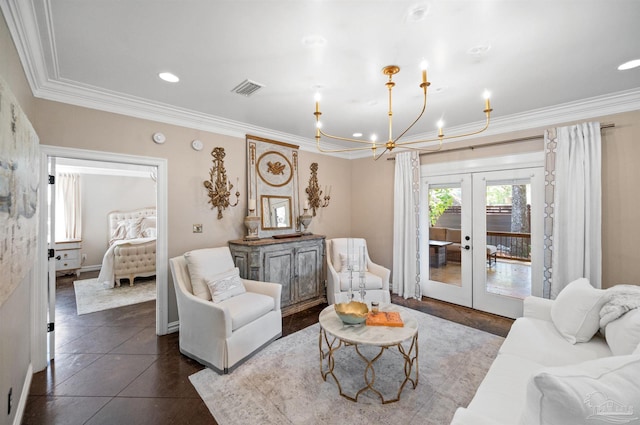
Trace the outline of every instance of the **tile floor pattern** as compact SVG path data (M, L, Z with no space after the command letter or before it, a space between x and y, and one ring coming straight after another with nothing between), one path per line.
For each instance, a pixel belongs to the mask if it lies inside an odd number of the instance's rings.
M180 354L177 333L164 336L155 336L155 301L85 315L77 316L73 286L74 275L58 278L56 306L56 358L45 371L34 374L22 425L37 424L128 424L217 424L187 378L204 367ZM421 301L404 299L394 296L392 302L505 337L513 320L425 298ZM319 313L326 305L320 306L283 318L283 335L288 335L317 322ZM86 272L81 278L96 277Z

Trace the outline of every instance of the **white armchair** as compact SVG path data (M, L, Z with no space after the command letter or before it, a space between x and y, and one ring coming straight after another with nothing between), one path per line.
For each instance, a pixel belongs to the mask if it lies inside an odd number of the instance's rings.
M210 292L207 298L202 289L202 270L223 272L233 270L235 266L228 247L193 250L183 256L169 259L176 294L179 318L179 343L181 353L213 369L219 373L229 373L251 355L282 335L281 293L282 288L280 284L242 279L246 292L240 294L216 303L211 301ZM202 265L199 274L195 273L194 261L199 261Z
M366 292L365 301L377 301L385 303L390 303L389 280L391 270L372 262L369 256L365 239L359 238L339 238L326 240L327 250L327 298L329 304L347 302L347 295L349 288L349 273L343 265L351 254L357 257L360 247L364 247L366 263L365 280L365 288ZM360 282L359 271L353 271L352 276L353 293L357 296ZM348 249L349 241L353 241L353 254Z

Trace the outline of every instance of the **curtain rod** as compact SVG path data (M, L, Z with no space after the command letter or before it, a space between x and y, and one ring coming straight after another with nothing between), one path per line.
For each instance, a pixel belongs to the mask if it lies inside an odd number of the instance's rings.
M536 140L544 137L544 135L538 135L534 136L531 136L500 141L477 145L468 146L436 151L430 152L423 152L419 154L419 156L435 154L465 150L473 150L477 148L481 148L513 143L534 140ZM615 123L611 123L607 124L603 124L599 127L602 130L615 127ZM395 160L395 156L387 158L387 160Z

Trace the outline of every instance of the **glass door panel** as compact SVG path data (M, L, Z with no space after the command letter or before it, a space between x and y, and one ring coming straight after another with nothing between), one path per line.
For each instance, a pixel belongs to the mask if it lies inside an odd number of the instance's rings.
M474 231L474 276L473 288L474 308L509 317L519 317L522 313L522 300L532 294L535 279L538 275L541 258L534 249L540 246L542 226L541 199L540 186L543 171L537 169L521 169L474 174L474 191L473 200L475 208L473 221Z
M471 306L471 254L469 241L471 226L471 175L465 174L424 178L422 183L423 197L427 213L422 215L421 229L423 229L421 252L427 253L428 261L423 261L421 274L428 277L422 293L427 296L462 305Z

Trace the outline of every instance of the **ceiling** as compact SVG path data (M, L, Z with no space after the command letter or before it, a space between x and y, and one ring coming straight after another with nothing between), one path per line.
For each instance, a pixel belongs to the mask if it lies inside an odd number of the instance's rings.
M387 139L387 91L382 66L394 64L401 68L393 93L394 137L415 118L422 107L420 61L428 60L429 93L426 114L407 136L407 141L437 135L436 121L443 119L447 135L480 127L484 121L482 92L486 89L492 93L493 121L488 134L530 128L640 108L640 68L618 72L618 64L640 57L640 2L615 0L527 0L329 1L165 0L0 0L2 8L34 93L38 97L241 137L247 133L302 145L301 149L312 149L315 143L314 92L322 93L323 130L350 138L354 131ZM231 92L245 78L265 86L248 97ZM181 78L178 83L166 83L157 76L167 70Z

